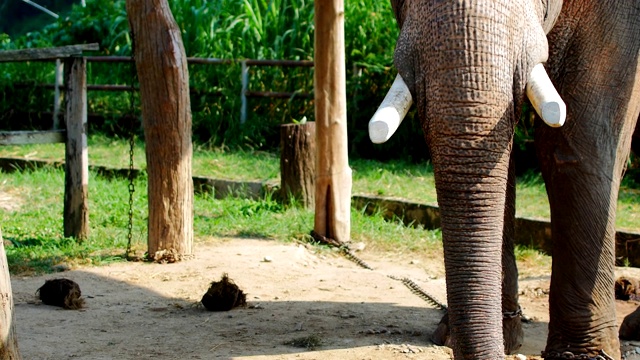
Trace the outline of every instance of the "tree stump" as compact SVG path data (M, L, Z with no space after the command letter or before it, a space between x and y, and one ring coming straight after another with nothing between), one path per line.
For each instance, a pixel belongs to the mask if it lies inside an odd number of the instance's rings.
M0 337L1 341L0 346L0 360L16 360L21 359L18 346L17 339L15 335L15 327L13 321L14 308L12 294L8 265L1 232L0 233Z
M281 155L280 159L281 179L281 196L284 201L294 200L301 202L304 207L315 207L315 159L316 147L315 143L316 131L315 122L307 122L302 124L285 124L281 125L280 149Z

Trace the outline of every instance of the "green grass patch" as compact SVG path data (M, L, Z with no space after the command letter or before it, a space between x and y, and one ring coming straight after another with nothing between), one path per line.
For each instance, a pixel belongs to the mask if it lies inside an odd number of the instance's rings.
M128 241L127 233L128 215L128 183L122 179L107 179L90 172L89 193L90 234L87 240L79 244L63 235L62 213L64 185L63 169L43 168L38 170L0 174L1 192L4 196L2 205L5 209L0 216L10 270L14 274L40 274L78 265L101 264L123 260ZM268 195L258 200L235 197L216 199L208 193L194 197L194 231L197 242L203 242L213 238L236 237L254 237L286 242L313 242L310 233L314 225L314 214L312 209L306 209L294 204L281 204ZM420 228L406 227L399 221L386 221L380 216L368 216L354 210L351 217L352 225L351 239L355 242L365 242L368 249L383 251L441 251L439 230L427 231ZM134 252L141 253L146 250L147 216L146 179L142 177L135 181L132 248Z
M62 224L64 176L62 168L44 168L37 170L0 173L0 193L3 197L0 219L11 271L15 273L38 273L55 271L59 265L70 266L122 261L127 245L128 183L122 179L107 179L90 171L89 190L90 222L91 230L88 240L80 244L63 236ZM221 237L250 237L286 241L314 242L309 234L314 225L314 211L292 204L281 204L270 195L258 200L230 197L221 200L205 193L194 198L194 231L197 243ZM411 201L434 204L436 200L432 168L428 163L417 164L399 161L387 163L353 158L350 164L353 170L353 193L403 198ZM351 213L351 241L365 243L368 251L390 252L414 256L441 257L442 248L440 230L427 231L420 226L405 226L400 219L384 220L380 213L369 216L354 208ZM277 181L279 176L279 154L254 151L228 151L196 147L193 159L194 175L237 180L264 180ZM537 173L519 177L517 184L517 216L548 218L549 210L543 181ZM119 168L128 167L128 144L126 140L92 136L89 140L90 164ZM146 250L147 218L146 179L143 175L135 183L132 243L132 249L140 254ZM620 191L618 225L622 229L637 230L637 215L640 211L640 191L633 182L625 181ZM60 160L64 158L64 146L59 144L0 147L0 156L14 156ZM517 251L518 263L529 264L544 263L545 257L532 249L518 247ZM138 142L135 151L135 166L145 168L144 144Z
M436 204L437 200L432 167L428 162L416 163L405 161L380 162L362 159L350 159L350 165L353 171L353 193L389 197L395 197L421 203ZM279 153L250 150L228 150L203 146L195 146L193 156L193 175L213 178L246 181L264 181L279 182ZM529 172L517 179L516 194L516 211L518 217L550 219L549 205L544 183L539 173ZM129 145L127 139L111 138L100 135L89 136L89 160L91 165L99 165L117 168L127 168L129 163ZM639 229L640 205L640 186L633 181L626 180L622 182L618 202L617 228L630 230ZM62 161L64 157L64 144L44 144L40 145L6 146L0 148L0 156L13 156ZM137 140L134 152L134 167L142 169L146 168L144 144Z

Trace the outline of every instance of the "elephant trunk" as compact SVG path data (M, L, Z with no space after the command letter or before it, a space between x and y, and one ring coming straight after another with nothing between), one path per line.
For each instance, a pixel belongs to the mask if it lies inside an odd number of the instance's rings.
M523 95L527 75L533 64L520 69L519 57L525 50L510 37L518 30L505 20L510 9L491 7L490 2L484 2L468 8L457 7L434 23L441 27L433 33L449 38L448 42L434 42L434 50L422 58L419 67L428 69L422 79L417 78L415 84L416 99L419 113L430 149L434 168L438 201L441 213L450 322L456 358L495 359L504 357L502 317L502 245L509 163L515 123L514 96ZM491 25L483 23L492 18Z
M472 354L477 358L495 359L504 357L502 317L502 246L506 191L511 141L497 136L492 128L490 118L467 116L456 119L450 117L443 121L452 123L447 127L464 127L455 136L437 132L437 140L431 139L431 146L439 205L441 211L450 324L453 331L452 336L456 344L456 358L466 358ZM503 106L482 105L485 110L490 108L494 111L504 110ZM468 131L476 128L487 134L473 134ZM460 107L459 103L449 105Z

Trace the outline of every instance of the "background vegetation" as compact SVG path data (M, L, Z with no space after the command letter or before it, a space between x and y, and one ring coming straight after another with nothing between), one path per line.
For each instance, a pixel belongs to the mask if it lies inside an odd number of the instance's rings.
M205 57L227 59L266 59L313 60L314 6L311 0L176 0L169 3L181 30L188 57ZM416 123L409 119L391 143L374 147L368 139L367 124L396 74L391 64L398 31L388 1L357 0L345 2L345 18L348 100L348 126L351 155L383 159L400 158L423 160L428 158L421 131ZM229 148L248 147L267 150L277 148L279 141L278 124L314 118L312 100L296 98L282 100L249 98L248 122L241 127L239 123L241 82L241 64L236 63L228 65L190 65L190 84L197 92L192 95L194 141L214 147L224 146ZM0 35L0 49L58 46L82 43L100 43L100 55L130 55L131 45L124 0L87 0L86 9L76 4L58 20L40 30L17 36ZM0 63L0 127L7 129L41 128L51 126L50 115L53 106L52 91L33 87L19 87L21 83L53 83L54 65L50 63ZM313 92L313 68L251 67L249 89L256 91ZM112 134L123 134L128 129L121 119L129 110L128 94L89 91L89 112L98 116L91 116L89 123L91 130ZM89 84L128 84L133 81L128 64L89 63Z

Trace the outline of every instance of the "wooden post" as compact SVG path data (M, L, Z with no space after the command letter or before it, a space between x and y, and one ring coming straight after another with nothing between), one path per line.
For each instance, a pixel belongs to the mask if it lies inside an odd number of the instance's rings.
M63 84L63 71L64 67L62 62L60 59L56 59L55 77L54 92L54 99L53 122L52 129L56 130L60 128L60 124L59 118L61 102L61 95L60 88Z
M158 262L172 262L193 257L193 206L192 149L192 118L189 91L189 76L185 51L180 30L171 12L168 0L126 0L126 6L130 25L135 39L134 52L137 72L139 80L143 122L145 138L148 180L148 257Z
M315 0L315 27L314 62L315 66L314 77L317 156L315 206L315 220L314 231L318 234L342 242L350 240L350 205L352 181L351 170L348 165L347 127L346 120L346 80L344 38L344 0Z
M87 94L86 71L86 57L71 57L65 61L66 107L65 119L67 136L65 159L64 229L64 236L73 237L80 241L85 240L88 236L89 230L88 197L88 169L87 126Z
M316 146L315 142L316 132L315 122L307 122L302 124L283 124L280 128L280 156L281 184L280 189L282 197L285 201L292 199L296 199L301 202L304 207L314 207L315 183L315 164Z
M2 342L0 344L0 360L16 360L21 359L18 346L17 338L15 335L15 327L13 319L14 311L14 307L8 265L1 232L0 233L0 338Z

